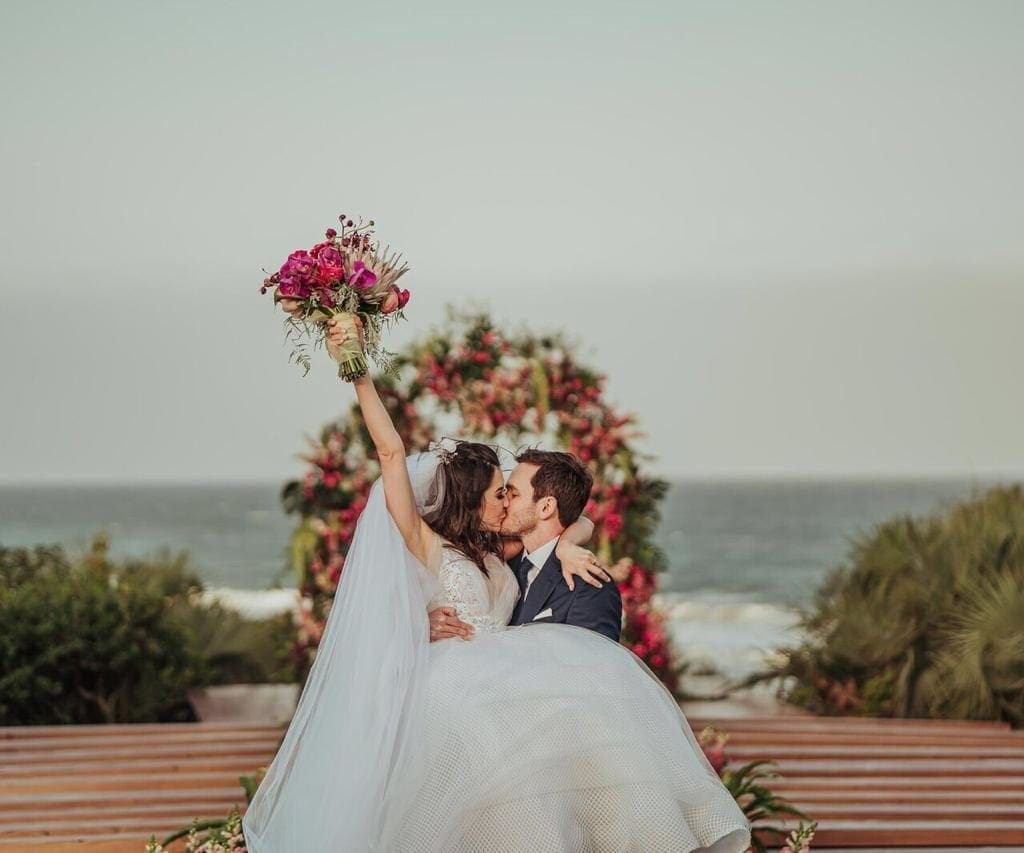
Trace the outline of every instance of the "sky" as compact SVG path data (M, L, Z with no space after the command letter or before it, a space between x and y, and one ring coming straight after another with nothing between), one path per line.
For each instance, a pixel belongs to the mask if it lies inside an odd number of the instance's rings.
M1024 112L1024 4L1013 2L400 3L44 2L0 5L0 252L0 482L280 480L302 472L303 437L346 410L354 396L321 361L305 379L286 359L280 317L257 287L293 248L308 246L343 212L375 219L379 237L404 251L413 268L403 281L414 293L394 347L427 333L451 305L488 307L505 327L567 331L590 364L608 375L608 398L638 415L653 470L668 477L806 476L1024 476L1024 334Z

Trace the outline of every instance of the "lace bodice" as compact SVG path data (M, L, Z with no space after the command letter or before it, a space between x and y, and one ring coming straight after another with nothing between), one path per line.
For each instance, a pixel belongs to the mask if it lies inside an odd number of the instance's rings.
M519 595L519 587L514 575L505 562L495 555L489 556L486 561L489 576L485 576L475 563L445 543L440 550L438 578L442 589L431 606L450 606L455 608L460 619L472 625L479 630L491 631L502 630L507 627Z

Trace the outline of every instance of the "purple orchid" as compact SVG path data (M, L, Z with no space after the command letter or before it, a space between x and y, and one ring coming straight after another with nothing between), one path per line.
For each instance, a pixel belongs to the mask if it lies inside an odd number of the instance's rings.
M363 290L370 288L377 282L377 276L361 261L355 261L353 265L353 271L348 280L348 284L358 289Z

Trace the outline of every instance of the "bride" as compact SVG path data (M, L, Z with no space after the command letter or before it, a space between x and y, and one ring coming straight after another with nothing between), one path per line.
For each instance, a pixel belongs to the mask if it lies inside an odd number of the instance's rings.
M747 850L751 837L745 817L704 756L675 700L632 652L592 630L554 623L507 628L519 594L518 582L502 558L497 533L504 515L502 472L493 447L466 442L409 457L369 376L354 382L364 421L378 453L382 472L360 519L312 670L284 739L242 822L251 853L320 853L324 851L509 851L637 852L709 850L722 853ZM429 643L427 610L440 604L448 605L476 629L472 639ZM331 331L331 344L343 343L344 331Z

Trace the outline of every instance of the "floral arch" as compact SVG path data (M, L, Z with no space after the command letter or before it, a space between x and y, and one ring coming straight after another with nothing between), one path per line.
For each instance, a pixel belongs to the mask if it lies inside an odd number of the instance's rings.
M596 482L586 513L596 525L594 546L607 563L632 562L621 586L624 611L623 643L641 657L670 690L677 691L679 671L661 617L650 602L665 558L652 540L667 484L641 471L641 456L632 443L637 434L634 416L620 413L603 400L604 377L579 363L562 336L509 335L497 329L487 314L452 316L443 329L410 346L395 359L396 375L379 379L379 392L410 452L425 448L435 437L450 435L515 448L534 444L575 453L589 468ZM303 458L310 466L301 480L286 483L282 497L286 511L302 516L291 542L291 554L301 596L295 654L304 667L312 662L358 519L379 470L369 437L356 413L326 425Z

